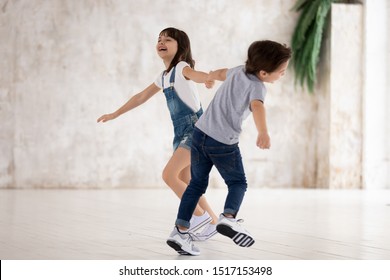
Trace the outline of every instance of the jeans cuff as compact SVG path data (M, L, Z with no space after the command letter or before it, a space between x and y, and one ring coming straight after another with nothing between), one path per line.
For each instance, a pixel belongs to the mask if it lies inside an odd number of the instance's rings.
M175 223L175 225L187 228L190 228L190 223L191 222L187 221L181 219L177 219Z
M231 209L228 208L224 209L223 215L224 214L228 214L233 215L234 219L236 216L238 211Z

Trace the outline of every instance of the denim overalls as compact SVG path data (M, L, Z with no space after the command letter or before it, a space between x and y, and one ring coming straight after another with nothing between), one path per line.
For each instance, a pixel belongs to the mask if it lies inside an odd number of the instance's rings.
M170 79L170 87L164 89L164 76L166 72L163 73L162 78L162 83L163 91L165 95L167 102L168 109L169 109L174 129L174 133L173 148L175 152L178 147L185 148L189 150L191 149L192 137L193 130L196 122L203 113L202 107L196 113L183 102L179 97L174 87L175 77L175 67L174 67L171 74Z

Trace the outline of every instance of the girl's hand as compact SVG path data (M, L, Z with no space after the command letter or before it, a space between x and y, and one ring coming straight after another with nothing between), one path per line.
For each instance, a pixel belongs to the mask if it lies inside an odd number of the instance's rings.
M206 88L210 89L214 86L215 82L215 80L212 75L213 71L210 71L207 75L206 81L205 84Z
M256 144L259 148L264 149L269 149L271 144L270 143L270 138L267 132L261 132L260 134L259 132L257 139Z
M207 80L205 83L206 88L210 89L214 86L215 82L214 80Z
M106 122L110 120L112 120L116 118L116 115L113 113L109 114L106 114L102 116L97 119L97 122Z

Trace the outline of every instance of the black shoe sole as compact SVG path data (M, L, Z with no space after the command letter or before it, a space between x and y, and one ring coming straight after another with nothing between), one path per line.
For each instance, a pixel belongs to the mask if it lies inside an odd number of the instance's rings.
M193 255L183 250L182 249L181 245L173 241L169 240L166 243L172 248L176 251L181 255Z
M255 242L253 238L247 234L238 232L234 230L230 227L226 225L222 224L216 226L216 228L219 233L228 237L232 239L234 243L242 247L248 247L252 246Z

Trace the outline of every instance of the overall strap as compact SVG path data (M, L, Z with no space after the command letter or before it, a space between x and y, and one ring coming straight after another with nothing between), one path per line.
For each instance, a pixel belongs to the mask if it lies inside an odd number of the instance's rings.
M170 87L172 88L174 86L175 78L175 73L176 67L177 66L173 67L169 82L170 82ZM164 88L164 77L166 73L166 71L164 71L162 75L162 88Z
M175 73L176 67L177 66L173 67L172 73L170 77L170 86L173 87L175 80Z

